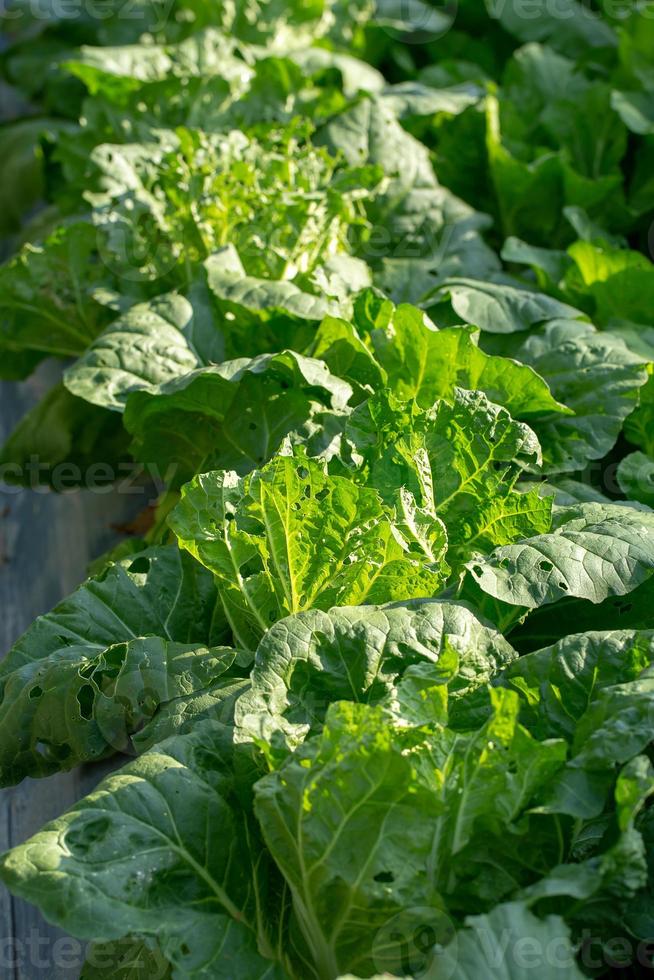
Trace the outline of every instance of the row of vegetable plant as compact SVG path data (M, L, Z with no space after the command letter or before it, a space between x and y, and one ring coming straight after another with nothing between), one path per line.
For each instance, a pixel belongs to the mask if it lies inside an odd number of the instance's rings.
M0 378L24 380L50 357L62 361L62 379L14 431L0 453L4 481L59 490L113 482L127 465L157 482L160 494L142 536L122 540L75 593L34 623L0 663L0 786L116 755L134 757L60 818L0 860L5 885L91 947L83 979L407 977L516 980L535 968L542 980L633 974L650 969L654 925L654 617L654 269L649 254L654 206L654 5L460 0L458 4L174 0L87 1L78 8L16 0L4 16L3 74L13 107L0 130L0 229L12 253L0 270Z

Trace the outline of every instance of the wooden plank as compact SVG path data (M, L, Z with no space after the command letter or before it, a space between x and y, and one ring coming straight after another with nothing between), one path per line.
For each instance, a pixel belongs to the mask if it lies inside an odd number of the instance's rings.
M15 972L10 963L11 952L9 944L15 935L15 929L13 919L13 905L6 891L0 887L0 975L6 975L9 980L14 980ZM10 808L0 803L0 851L3 852L12 845L11 831Z
M47 611L84 580L89 562L108 548L117 539L113 525L132 519L148 502L149 494L98 494L79 492L61 495L0 487L0 657L4 654L37 616ZM36 909L11 897L0 885L0 977L5 980L71 980L78 977L83 957L83 946L46 923ZM20 843L94 787L115 762L41 780L28 780L13 789L0 791L0 850ZM57 369L47 365L24 385L0 383L0 439L4 438L22 416L57 378Z

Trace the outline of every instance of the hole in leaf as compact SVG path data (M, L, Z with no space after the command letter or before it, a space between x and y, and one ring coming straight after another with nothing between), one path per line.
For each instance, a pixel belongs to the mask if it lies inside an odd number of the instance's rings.
M381 883L393 883L395 879L394 875L391 871L378 872L374 877L374 881Z
M546 560L542 560L539 564L540 570L544 572L548 572L552 571L553 567L552 563Z
M250 557L241 567L241 573L244 578L264 571L264 566L262 556L257 554Z
M77 699L82 717L87 720L91 720L93 716L93 708L95 696L94 690L92 686L87 684L80 688L77 694Z
M148 688L144 688L138 692L136 700L138 706L141 711L147 715L153 715L161 699L156 691Z
M71 748L67 745L57 745L50 743L45 740L38 740L35 744L34 748L36 752L46 760L57 763L64 762L71 754Z
M561 581L557 584L559 588L564 591L568 591L569 587L568 583L564 581Z
M307 479L309 475L309 471L306 467L302 466L298 468L298 475L301 480Z
M324 488L315 494L315 498L319 501L326 499L329 495L329 488Z
M30 690L29 694L29 698L33 700L40 698L43 694L43 690L40 686L36 686Z
M129 571L138 574L144 574L148 572L150 568L150 560L144 557L140 557L133 561L129 567Z

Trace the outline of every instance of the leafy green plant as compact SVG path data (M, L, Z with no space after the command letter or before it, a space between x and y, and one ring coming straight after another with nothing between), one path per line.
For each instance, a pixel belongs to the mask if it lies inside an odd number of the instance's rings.
M84 487L99 465L106 485L132 460L160 482L161 497L143 537L120 541L75 593L34 623L0 663L0 786L115 756L116 772L32 839L0 857L0 879L57 925L92 943L81 978L332 980L382 976L514 980L525 976L524 945L543 980L579 980L645 965L653 927L654 503L652 264L647 254L652 210L651 3L638 4L619 18L584 4L495 4L461 0L455 13L424 4L312 2L142 3L125 19L116 4L88 5L76 20L16 2L0 67L20 107L2 129L2 234L11 235L0 274L0 376L25 379L48 357L62 361L62 378L11 434L0 454L2 479L27 486Z

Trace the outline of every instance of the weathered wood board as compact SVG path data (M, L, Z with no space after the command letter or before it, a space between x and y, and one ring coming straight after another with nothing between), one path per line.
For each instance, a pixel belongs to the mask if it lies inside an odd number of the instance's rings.
M43 614L84 580L88 563L112 545L117 536L112 526L130 519L149 502L146 496L80 492L58 495L0 486L0 658L38 614ZM78 978L84 954L81 944L48 925L34 908L13 898L0 885L0 979L5 980L72 980ZM90 766L75 772L43 780L29 780L14 789L0 791L0 851L20 843L90 790L111 766ZM57 376L52 367L46 367L24 384L0 383L0 440L6 435Z

